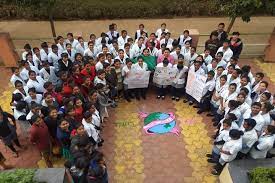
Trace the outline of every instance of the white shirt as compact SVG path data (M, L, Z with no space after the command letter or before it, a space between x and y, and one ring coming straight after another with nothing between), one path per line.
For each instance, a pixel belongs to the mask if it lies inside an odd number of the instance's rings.
M190 53L191 48L189 46L188 50L185 46L182 46L180 54L181 53L183 55L187 54L187 53L191 54Z
M83 55L85 56L89 56L93 58L95 58L97 54L97 50L96 52L97 48L96 50L95 46L93 50L91 50L88 48L84 51Z
M229 162L235 159L237 155L237 154L242 148L242 138L237 139L239 140L234 140L232 139L226 142L225 143L222 148L223 151L227 151L230 152L231 155L226 154L222 153L221 152L221 156L220 158L226 162Z
M266 158L267 152L271 149L272 149L274 142L274 135L268 135L262 134L259 138L258 140L259 144L258 143L257 148L260 150L257 150L253 147L250 152L250 156L254 159L262 159Z
M52 52L51 48L48 48L48 53L46 53L44 49L40 49L40 55L41 61L47 61L48 59L48 55L51 51Z
M96 71L100 70L104 70L102 69L104 68L102 63L99 61L98 61L95 66L96 70Z
M83 117L82 122L82 123L86 132L87 132L88 136L93 138L95 142L99 142L100 140L98 129L97 131L93 123L91 121L90 123L86 122L86 121Z
M255 120L257 124L256 123L255 130L258 132L262 132L263 128L265 124L265 123L264 119L260 113L259 113L256 115L252 117L251 114L251 109L249 109L244 113L243 118L246 119L251 118Z
M140 70L147 71L148 69L147 63L143 62L142 68L138 63L136 63L132 65L132 69L136 71L142 71Z
M156 67L164 67L162 62L161 62L159 63L158 63ZM167 67L169 68L172 68L174 66L170 63L169 62Z
M49 72L44 69L46 68L42 68L40 71L40 75L44 80L45 82L49 81L53 83L53 85L56 85L58 80L58 78L55 73L55 68L52 66L50 66L50 73L47 73Z
M179 45L184 46L186 41L190 41L193 39L189 36L185 38L184 35L180 35L179 40Z
M160 45L165 44L166 44L166 46L172 45L173 41L172 37L171 39L170 37L167 41L165 38L160 41Z
M264 114L261 113L263 112L260 112L264 120L264 124L266 124L264 126L270 125L272 121L271 117L269 112Z
M245 133L244 134L242 137L242 148L241 152L245 154L247 154L253 145L258 139L258 136L256 131L253 127L253 129L249 131L245 131L245 130L242 126L241 130Z
M101 45L102 37L100 37L95 40L95 45L97 46ZM107 37L104 39L106 40L106 44L108 44L109 38Z
M242 116L243 116L245 112L249 109L250 109L250 105L249 105L245 102L239 106L238 109L240 112Z
M36 76L36 81L34 81L30 79L28 80L27 85L28 88L33 88L33 86L36 90L36 92L44 93L43 92L45 91L44 86L45 81L39 76Z
M212 57L211 55L207 55L206 58L204 53L200 55L204 57L203 58L206 64L207 65L211 63L213 58Z
M95 109L95 111L92 116L92 122L95 126L100 127L101 123L101 119L98 111Z
M228 47L225 51L223 48L223 46L218 49L216 54L219 52L223 52L223 58L222 59L226 62L228 63L233 55L233 51Z
M205 75L205 72L203 68L201 66L196 72L195 69L194 65L191 65L189 69L197 74L201 75Z
M88 43L86 42L84 42L84 45L81 45L80 43L76 45L76 53L81 53L83 55L85 50L88 48Z
M130 50L130 59L136 58L137 57L141 55L143 50L145 47L145 46L143 43L141 47L138 46L138 44L134 44L132 48Z
M29 71L25 68L23 68L20 73L21 78L26 81L27 80L29 79ZM36 67L32 66L30 66L30 68L33 72L34 70L36 74L39 75L39 71Z
M58 52L57 54L53 52L52 52L48 54L48 61L49 63L53 63L54 68L58 70L59 66L58 65L58 60L62 58L58 55Z
M64 40L63 44L62 46L59 42L57 45L58 49L58 53L60 56L62 52L63 53L66 49L66 43Z
M150 55L153 56L158 57L159 55L158 54L159 50L155 47L154 46L152 50L148 48L149 50Z
M33 101L38 104L41 104L43 97L41 94L36 94L36 99L33 99L29 96L25 97L25 99L24 100L29 104Z
M196 59L198 55L199 54L195 53L191 56L191 55L190 51L189 53L184 54L184 59L188 65L191 65Z
M177 54L176 51L174 51L169 54L172 56L173 56L174 60L178 60L178 55L181 53Z
M122 59L118 56L117 56L114 58L120 60L120 62L122 65L126 65L126 60L128 57L125 53L123 59Z
M160 28L158 29L157 29L156 33L155 33L158 38L160 38L162 33L163 32L161 28ZM164 30L165 34L166 33L170 31L167 29Z
M73 62L75 61L75 57L76 51L73 49L72 48L70 55L69 52L66 50L63 52L68 54L68 58Z
M13 74L10 80L10 81L14 87L15 85L15 81L19 80L20 81L24 84L22 85L26 85L26 84L24 80L20 75L18 76L17 76L14 74Z
M20 116L24 116L25 115L26 117L26 113L24 108L22 111L16 110L16 107L13 112L14 116L14 117L17 121Z
M124 49L125 42L126 44L129 37L130 39L130 36L126 35L126 37L124 38L121 36L119 37L117 41L118 43L119 49Z
M220 97L223 92L228 89L228 85L226 84L225 84L222 86L220 86L220 82L218 81L216 82L215 91L215 95L216 97ZM221 105L220 104L220 100L215 101L212 97L212 100L211 101L217 106Z
M203 96L209 91L213 91L215 87L215 83L216 84L214 79L213 79L209 81L206 81L205 86L203 89L202 96Z
M234 100L237 96L238 94L239 93L235 92L229 95L229 90L228 89L226 90L225 91L221 93L221 97L223 98L223 105L225 108L228 107L228 103L230 100Z
M70 42L67 38L65 41L66 43L70 43L72 47L72 49L76 49L76 47L79 43L78 40L74 39L73 42ZM66 50L67 49L63 50L66 51Z
M95 86L100 83L104 85L105 87L106 85L106 79L102 79L104 80L100 79L97 75L94 80L94 86Z

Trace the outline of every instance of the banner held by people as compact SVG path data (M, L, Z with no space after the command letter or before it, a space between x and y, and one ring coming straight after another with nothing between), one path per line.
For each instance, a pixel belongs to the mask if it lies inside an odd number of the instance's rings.
M140 71L142 70L137 71L133 70L134 71L129 72L128 83L129 81L128 87L129 89L140 88L147 88L149 83L150 71Z
M153 81L155 84L162 85L171 85L175 78L177 73L177 70L173 68L165 67L156 67L156 69L154 73Z

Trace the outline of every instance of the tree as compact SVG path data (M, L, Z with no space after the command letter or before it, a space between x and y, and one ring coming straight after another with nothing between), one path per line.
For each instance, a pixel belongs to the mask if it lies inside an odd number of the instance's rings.
M226 0L222 5L222 9L230 18L230 23L227 29L228 34L230 32L237 17L241 17L243 21L248 22L250 21L250 17L259 9L263 6L263 1L265 0Z
M56 37L56 33L54 23L53 15L54 13L54 9L56 4L56 0L48 0L48 2L46 6L47 6L47 10L49 17L50 24L53 37L55 41L56 42L57 42Z

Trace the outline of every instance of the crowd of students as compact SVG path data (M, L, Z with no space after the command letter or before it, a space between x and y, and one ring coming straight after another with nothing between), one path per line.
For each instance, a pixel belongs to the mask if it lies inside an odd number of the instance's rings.
M186 98L182 101L199 109L197 113L209 112L207 116L213 116L213 125L217 127L212 154L207 154L210 163L216 163L212 173L219 174L224 164L233 160L237 157L242 158L249 156L253 158L265 158L269 150L273 147L275 128L272 121L274 117L273 108L273 96L268 90L268 84L264 79L264 73L251 74L250 66L239 67L238 61L243 45L238 32L234 32L230 38L224 30L225 25L220 23L217 29L210 33L210 38L205 43L205 49L203 53L197 53L188 30L184 30L178 39L172 39L171 35L164 22L155 33L148 33L142 23L132 39L124 29L119 35L116 24L110 24L108 33L103 33L97 38L95 34L91 34L87 43L80 35L76 40L72 33L68 33L66 39L61 36L57 36L57 43L50 46L44 41L40 48L25 44L20 68L12 68L13 75L10 80L14 87L11 104L13 115L0 110L0 136L5 145L9 147L16 157L19 155L13 144L21 148L16 132L16 124L20 125L23 135L28 136L31 143L35 144L49 167L52 167L51 154L60 146L63 157L67 160L65 165L71 172L75 179L91 182L101 181L108 182L107 170L103 155L99 150L104 142L100 134L106 122L109 107L117 108L117 102L123 97L129 102L135 98L137 100L146 99L147 88L128 89L128 78L130 71L149 71L153 74L156 67L165 67L177 69L177 75L170 86L164 86L156 85L156 98L165 100L166 95L170 94L172 100L180 101L181 98ZM189 95L184 92L189 69L193 71L198 75L205 75L207 78L201 101L197 102Z

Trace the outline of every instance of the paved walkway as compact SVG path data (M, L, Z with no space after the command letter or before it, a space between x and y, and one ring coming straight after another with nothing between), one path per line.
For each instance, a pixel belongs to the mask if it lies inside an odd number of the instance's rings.
M105 141L102 151L105 153L109 171L110 182L123 183L139 183L144 182L153 183L168 182L178 183L187 182L194 183L208 182L212 183L217 181L217 177L210 175L211 165L206 162L205 154L211 150L212 144L210 137L214 129L211 124L210 118L203 115L198 115L192 107L181 102L174 102L168 97L164 100L159 100L155 99L154 91L150 91L146 101L134 101L130 103L125 102L119 103L119 107L115 109L110 109L110 117L103 131L103 137ZM143 121L137 117L140 112L158 112L175 112L177 125L179 126L180 132L179 137L172 133L160 135L147 135L143 130ZM7 158L9 163L17 167L45 167L44 161L40 159L39 154L35 148L31 146L27 139L22 136L18 128L20 141L29 148L25 151L20 151L20 158L14 158L12 157L9 149L0 144L0 150ZM274 71L275 64L264 64L254 60L241 60L240 65L249 64L253 67L252 72L264 71L267 77L267 81L272 82L270 90L274 92ZM9 74L4 70L6 79L0 79L0 88L4 88L0 97L0 104L5 110L9 110L10 95L13 89L10 85L7 85ZM55 161L55 167L62 166L63 160Z

